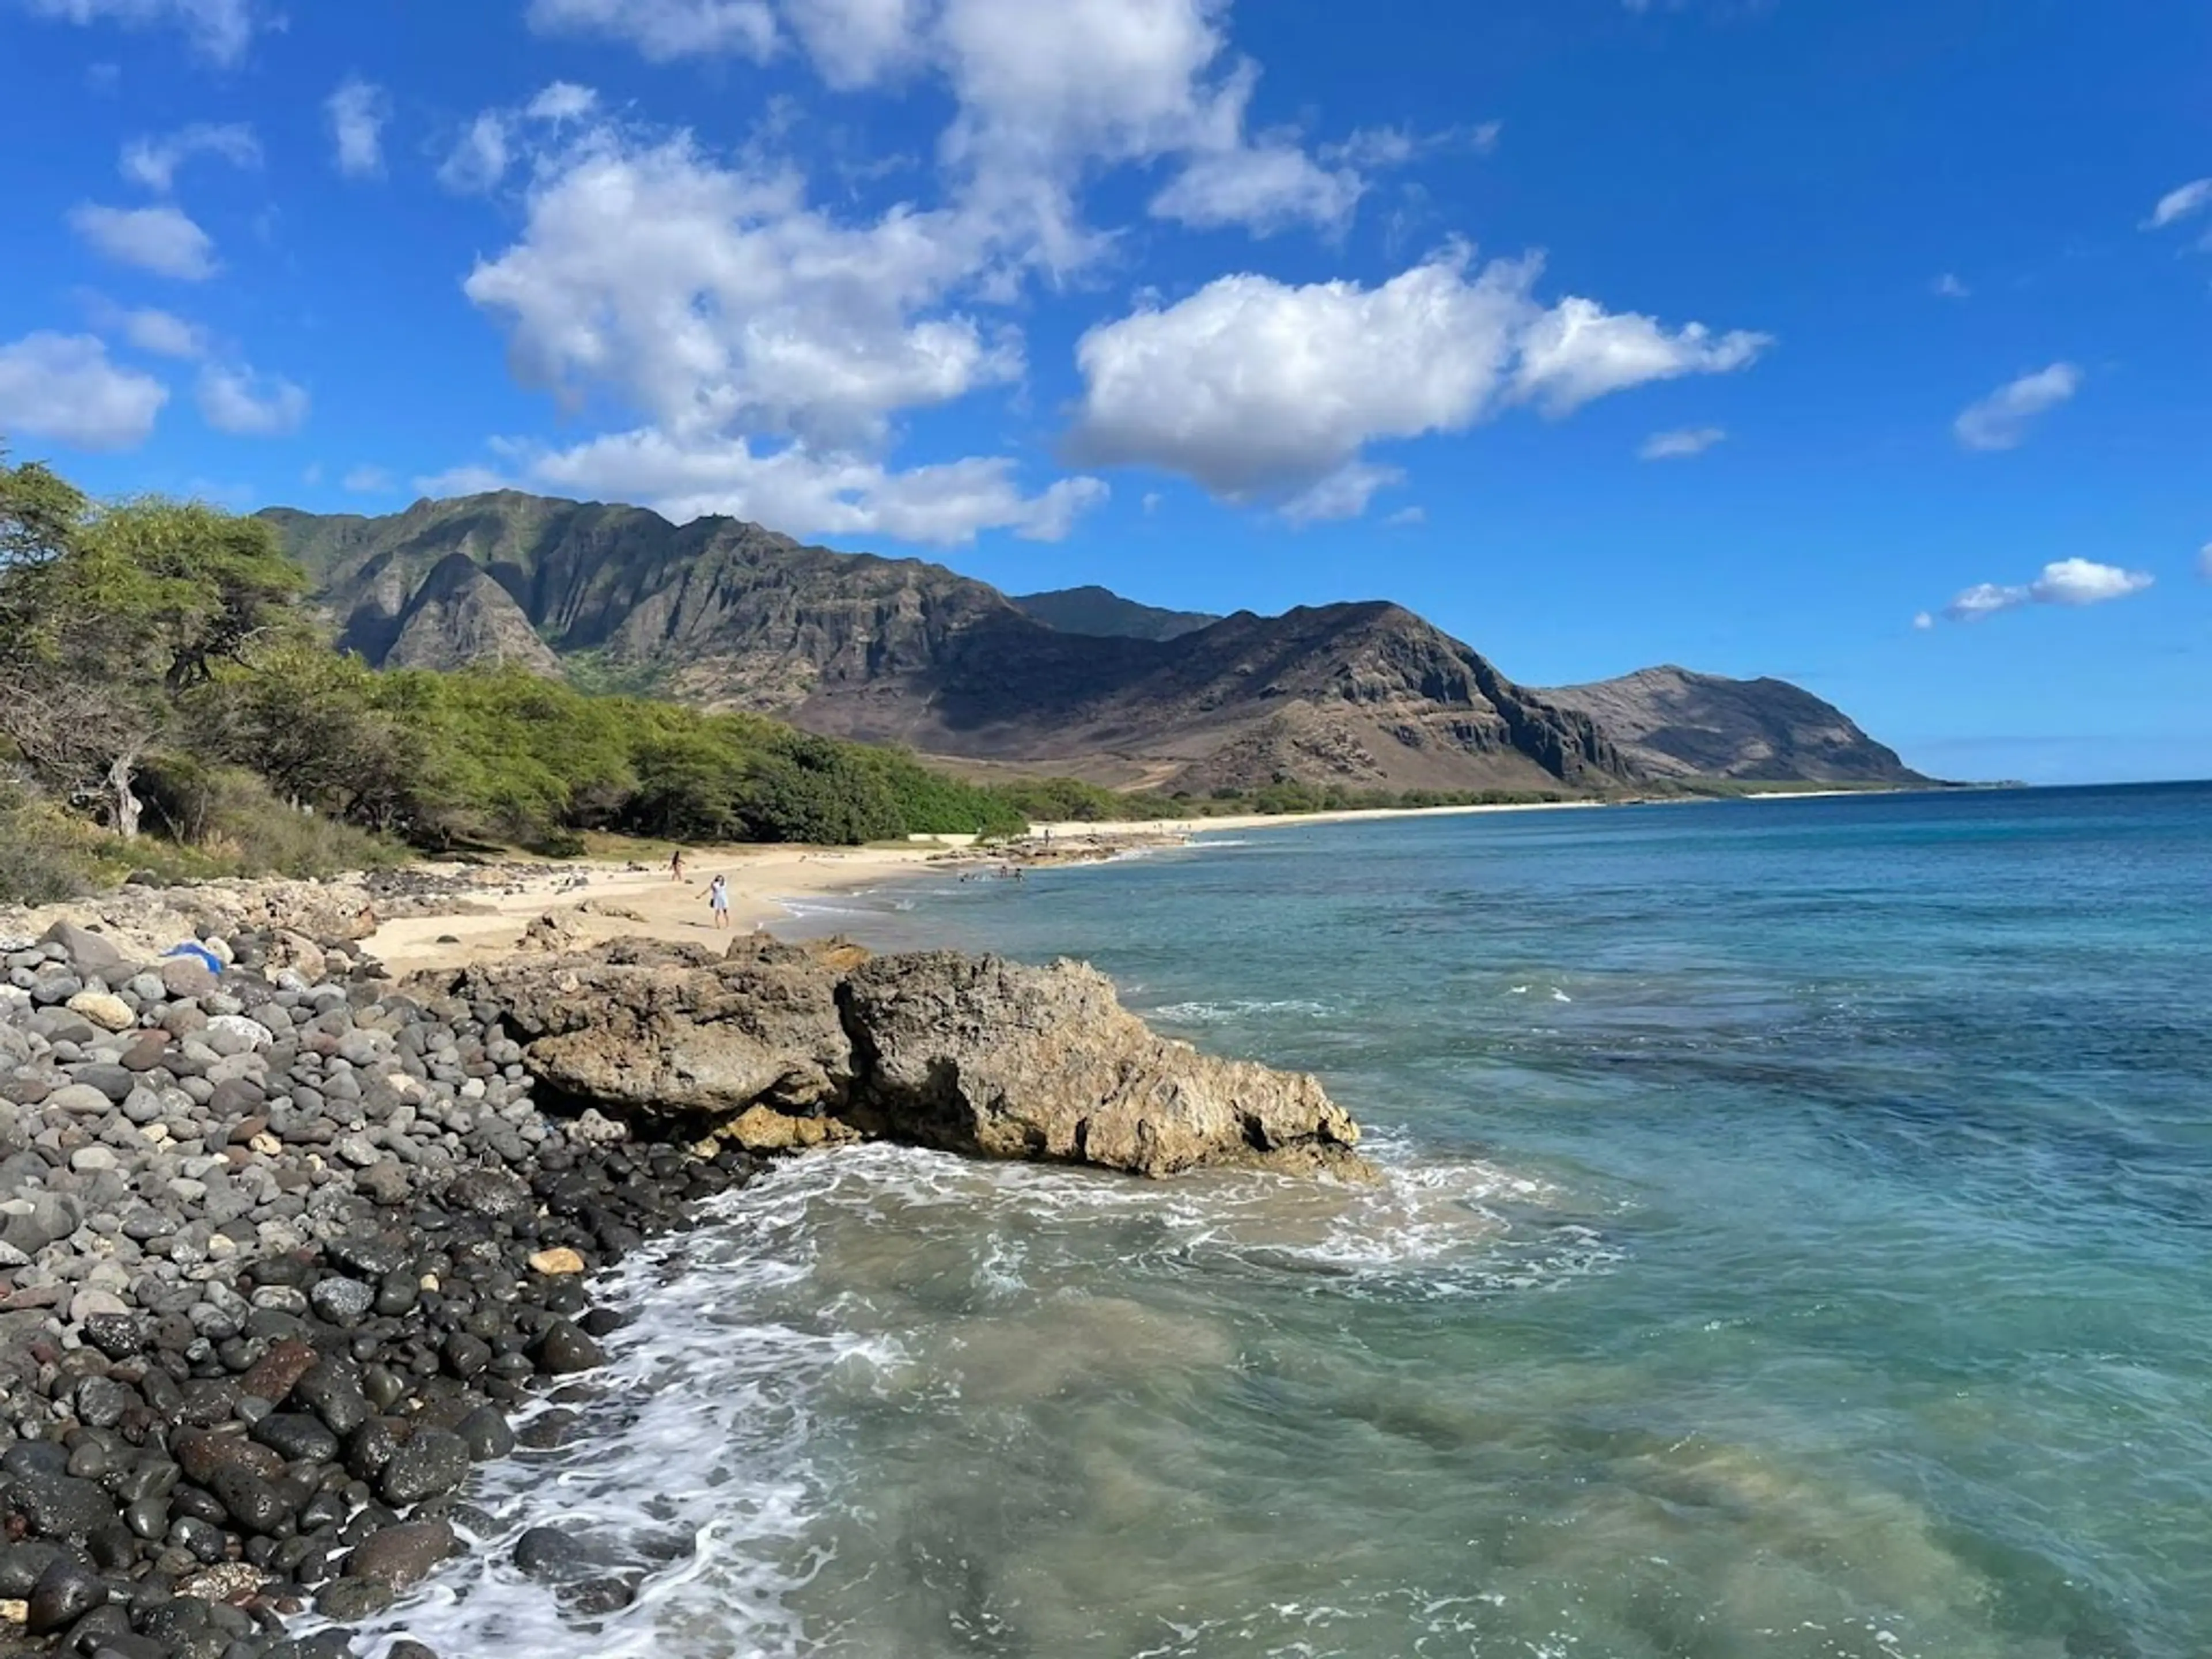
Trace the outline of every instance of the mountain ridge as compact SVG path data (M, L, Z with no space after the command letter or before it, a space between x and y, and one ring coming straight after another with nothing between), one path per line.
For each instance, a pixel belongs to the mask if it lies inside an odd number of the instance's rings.
M539 672L592 672L702 707L771 714L824 735L902 744L939 757L1068 774L1107 785L1205 792L1292 781L1386 790L1596 792L1691 775L1667 724L1636 697L1601 686L1543 692L1517 684L1480 653L1393 601L1361 601L1209 619L1137 605L1106 590L1075 590L1078 629L1052 627L1020 600L936 563L814 547L744 520L706 517L679 526L643 508L501 493L417 503L386 518L264 511L309 577L341 642L379 666L514 661ZM1879 750L1847 718L1796 688L1771 684L1819 706L1778 734L1736 708L1722 724L1776 766L1819 764L1818 732Z
M1110 637L1134 637L1162 641L1212 625L1224 618L1213 613L1176 611L1139 603L1096 584L1010 597L1013 604L1036 620L1060 631Z

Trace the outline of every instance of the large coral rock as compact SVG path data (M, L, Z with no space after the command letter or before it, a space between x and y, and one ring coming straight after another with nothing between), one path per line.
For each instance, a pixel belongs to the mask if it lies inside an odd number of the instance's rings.
M1348 1174L1366 1172L1354 1152L1358 1128L1312 1077L1207 1056L1158 1036L1120 1006L1109 981L1087 965L1064 962L1042 969L994 958L937 952L878 957L848 975L840 998L854 1043L856 1086L844 1115L872 1134L988 1157L1069 1161L1155 1176L1202 1165L1239 1164Z
M474 966L441 988L474 1002L496 1004L538 1078L565 1096L629 1114L706 1119L710 1137L760 1152L787 1152L877 1137L988 1158L1054 1160L1156 1176L1203 1165L1237 1165L1362 1177L1356 1125L1311 1077L1210 1057L1158 1036L1120 1006L1109 981L1087 966L1065 962L1046 969L942 951L873 958L838 943L808 949L762 938L739 940L720 959L701 947L625 940L587 954Z
M519 960L470 969L453 988L465 998L498 1004L525 1048L525 1062L541 1080L578 1099L643 1112L735 1115L760 1103L793 1113L815 1110L843 1099L848 1081L851 1049L838 1017L834 973L807 952L769 941L741 941L726 958L715 959L702 950L617 943L598 955L542 961Z

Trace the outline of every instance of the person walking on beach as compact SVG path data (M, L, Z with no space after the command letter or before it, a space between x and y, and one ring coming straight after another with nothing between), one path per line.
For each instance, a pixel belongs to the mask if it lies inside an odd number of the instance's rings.
M678 848L673 851L670 863L672 881L680 883L684 880L683 854L681 848Z
M708 899L713 915L713 926L719 930L730 926L729 908L729 896L725 875L719 873L713 878L708 890Z

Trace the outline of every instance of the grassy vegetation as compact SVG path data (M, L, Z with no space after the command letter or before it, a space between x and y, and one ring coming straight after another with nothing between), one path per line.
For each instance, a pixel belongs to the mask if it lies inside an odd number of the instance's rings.
M166 879L233 873L324 874L430 851L517 846L556 857L582 853L589 832L678 841L856 843L922 833L1018 834L1029 820L1008 793L951 778L902 753L819 738L758 716L703 714L617 688L623 677L587 658L577 684L551 683L519 670L380 672L329 647L303 598L304 574L281 554L270 526L198 505L151 500L97 505L42 465L0 466L0 900L45 902L142 872Z

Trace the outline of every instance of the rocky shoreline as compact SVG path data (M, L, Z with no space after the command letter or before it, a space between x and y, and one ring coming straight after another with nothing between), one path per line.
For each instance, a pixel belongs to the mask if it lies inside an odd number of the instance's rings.
M880 1135L987 1156L1059 1158L1148 1175L1218 1162L1357 1176L1356 1128L1312 1080L1209 1058L1151 1034L1087 968L1034 969L940 953L886 958L742 938L725 954L642 941L394 982L343 933L211 928L160 957L64 921L34 939L0 940L0 1653L296 1659L356 1652L350 1623L377 1618L494 1522L467 1502L471 1467L514 1449L510 1416L542 1386L590 1371L617 1318L591 1305L587 1279L787 1150ZM514 1561L582 1612L625 1606L636 1580L592 1565L588 1540L527 1534ZM532 1419L534 1444L562 1431L559 1410ZM382 1650L400 1659L429 1653L404 1638Z

